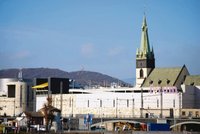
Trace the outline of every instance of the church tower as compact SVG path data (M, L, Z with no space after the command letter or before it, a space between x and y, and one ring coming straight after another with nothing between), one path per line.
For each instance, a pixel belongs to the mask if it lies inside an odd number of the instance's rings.
M140 47L141 48L137 49L136 56L136 87L140 87L144 80L150 73L155 67L155 61L153 48L153 46L151 50L150 47L148 35L148 31L146 19L146 16L144 16L142 26L141 43Z

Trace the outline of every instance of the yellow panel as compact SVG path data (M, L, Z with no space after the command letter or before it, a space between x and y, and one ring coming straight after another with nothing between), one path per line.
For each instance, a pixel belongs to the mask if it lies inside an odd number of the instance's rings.
M48 87L48 83L45 83L31 87L34 89L36 89Z

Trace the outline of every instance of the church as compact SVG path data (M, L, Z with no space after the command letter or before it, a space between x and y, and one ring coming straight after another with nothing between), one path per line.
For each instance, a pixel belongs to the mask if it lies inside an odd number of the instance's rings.
M148 89L148 92L160 93L161 94L161 98L159 98L163 100L162 95L166 93L177 93L181 95L179 95L180 109L179 116L186 116L186 112L190 117L192 114L199 117L199 110L197 110L194 114L191 109L195 109L199 109L200 107L199 99L200 91L199 87L200 85L200 75L190 75L188 70L186 66L184 65L181 67L160 68L156 68L155 65L154 51L153 48L154 47L150 48L148 33L148 29L146 19L144 15L142 26L141 45L139 49L137 49L136 56L136 87L141 87L141 89L146 88ZM183 109L190 109L189 111L184 111ZM161 109L166 108L161 105ZM182 113L180 112L183 111Z

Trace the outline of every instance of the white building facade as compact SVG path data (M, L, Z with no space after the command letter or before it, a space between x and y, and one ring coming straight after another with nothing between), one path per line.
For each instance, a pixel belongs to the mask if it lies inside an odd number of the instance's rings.
M9 78L2 78L0 81L1 88L0 92L0 115L15 116L25 111L34 111L35 103L35 94L31 87L32 87L32 82L28 81L21 81L17 79Z
M173 114L176 118L180 116L180 110L182 106L180 99L181 98L181 94L177 92L168 92L162 93L162 99L161 97L161 93L157 92L153 92L145 90L142 94L139 89L133 88L102 88L100 89L87 89L83 90L77 89L71 89L69 94L62 94L52 95L52 105L57 108L62 108L62 117L79 117L80 115L91 114L95 117L112 118L130 118L134 117L159 118L162 111L164 117L169 117ZM47 95L41 95L37 96L37 100L36 104L40 105L45 103Z

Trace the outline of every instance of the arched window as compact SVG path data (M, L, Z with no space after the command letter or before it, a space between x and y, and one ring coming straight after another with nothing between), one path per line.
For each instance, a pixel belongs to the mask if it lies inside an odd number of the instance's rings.
M144 77L144 73L142 69L140 69L140 78L143 78Z

